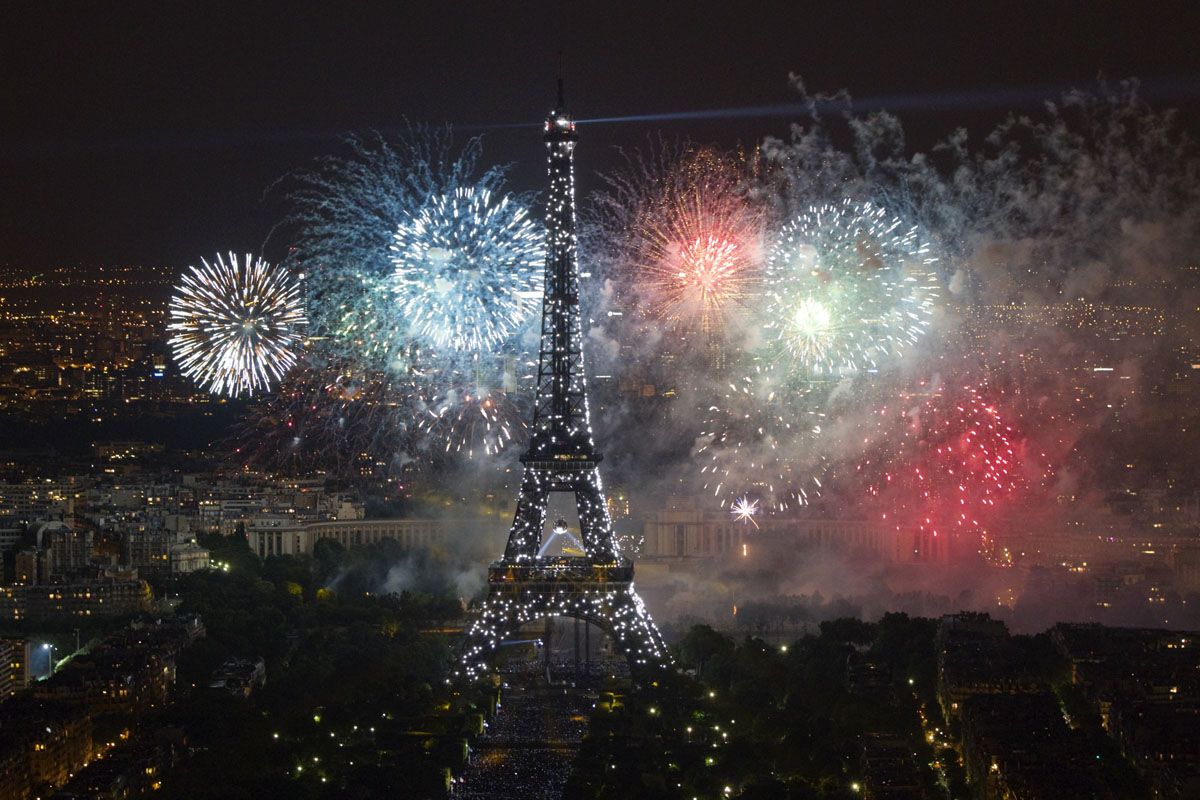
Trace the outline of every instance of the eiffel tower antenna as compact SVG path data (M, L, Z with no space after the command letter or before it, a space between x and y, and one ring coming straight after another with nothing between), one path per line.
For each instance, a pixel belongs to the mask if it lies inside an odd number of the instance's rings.
M536 397L529 449L522 455L523 477L515 515L503 556L489 567L487 599L469 630L456 678L471 681L485 675L497 646L528 623L557 616L577 618L604 628L627 659L632 674L654 673L669 664L669 655L661 636L633 586L633 563L618 550L598 468L602 458L594 445L588 404L581 331L573 160L577 136L574 123L564 107L561 71L558 83L558 104L545 121L543 138L548 152L549 195L546 210L546 248L544 292ZM573 493L579 520L583 556L544 555L542 545L551 493ZM559 523L554 535L565 534L565 523Z
M564 82L564 51L560 49L558 53L557 104L556 108L560 110L564 110L565 106L563 80Z

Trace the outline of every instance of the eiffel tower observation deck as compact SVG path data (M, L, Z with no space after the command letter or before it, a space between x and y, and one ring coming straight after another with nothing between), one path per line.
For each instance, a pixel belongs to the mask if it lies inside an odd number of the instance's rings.
M605 629L636 675L655 672L667 664L670 657L660 634L633 587L633 563L618 550L598 468L601 457L594 444L590 421L582 345L574 181L575 125L565 109L560 78L557 105L545 121L544 136L548 157L549 192L546 209L546 259L536 402L528 451L522 456L523 477L515 515L503 556L488 568L488 597L468 633L457 678L471 680L486 674L497 647L526 624L553 617L572 617ZM561 520L547 537L548 504L554 493L573 493L578 517L581 556L545 556L551 541L570 534Z

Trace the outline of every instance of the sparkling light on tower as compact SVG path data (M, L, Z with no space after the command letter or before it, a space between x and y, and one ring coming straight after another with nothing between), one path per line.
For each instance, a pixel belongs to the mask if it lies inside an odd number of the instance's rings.
M560 80L558 106L547 118L545 130L550 188L546 213L547 248L536 398L529 447L521 458L523 475L517 507L503 556L488 568L488 597L468 633L457 678L471 680L483 675L502 640L530 622L560 616L573 617L606 629L634 673L650 673L665 667L671 656L633 585L633 565L618 548L598 469L601 457L594 446L587 395L581 323L573 156L577 137L574 124L565 111ZM584 555L548 557L544 545L549 502L553 492L573 495ZM565 524L556 524L551 539L567 529Z
M915 227L907 226L872 203L848 201L812 207L783 227L768 250L766 262L766 340L775 347L781 360L805 374L851 373L876 367L918 340L927 331L940 286L933 268L935 258Z
M212 264L202 259L200 267L190 267L175 290L169 305L170 346L184 373L214 394L226 394L233 397L267 390L295 364L301 348L306 320L299 280L284 269L247 254L241 261L233 252L226 257L219 254Z

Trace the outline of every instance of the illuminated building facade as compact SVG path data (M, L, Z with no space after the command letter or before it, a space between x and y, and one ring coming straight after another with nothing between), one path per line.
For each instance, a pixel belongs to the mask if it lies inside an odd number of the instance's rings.
M0 620L17 621L29 618L40 619L71 619L125 615L145 611L151 606L152 594L146 581L131 577L103 577L80 582L31 586L12 585L0 587Z
M868 553L893 563L946 563L954 558L951 537L936 537L908 528L897 530L874 519L794 515L765 516L752 522L739 521L726 512L706 509L695 499L675 498L663 509L649 513L644 517L642 557L665 561L697 559L716 559L746 556L751 550L788 549L815 549Z
M28 639L21 637L0 638L0 700L25 689L30 683L30 667L32 644Z
M345 548L374 544L386 539L393 540L406 549L426 548L446 539L452 530L463 527L464 521L445 519L384 519L380 520L341 520L306 523L301 525L253 526L247 529L247 533L250 549L262 558L277 555L292 555L311 554L316 542L325 539L335 541Z

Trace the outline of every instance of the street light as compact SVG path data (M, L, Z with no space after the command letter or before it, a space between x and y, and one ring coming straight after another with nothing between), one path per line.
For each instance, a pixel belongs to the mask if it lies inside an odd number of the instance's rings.
M42 650L47 651L48 667L47 678L52 677L54 670L54 664L53 655L54 645L49 643L43 643Z

